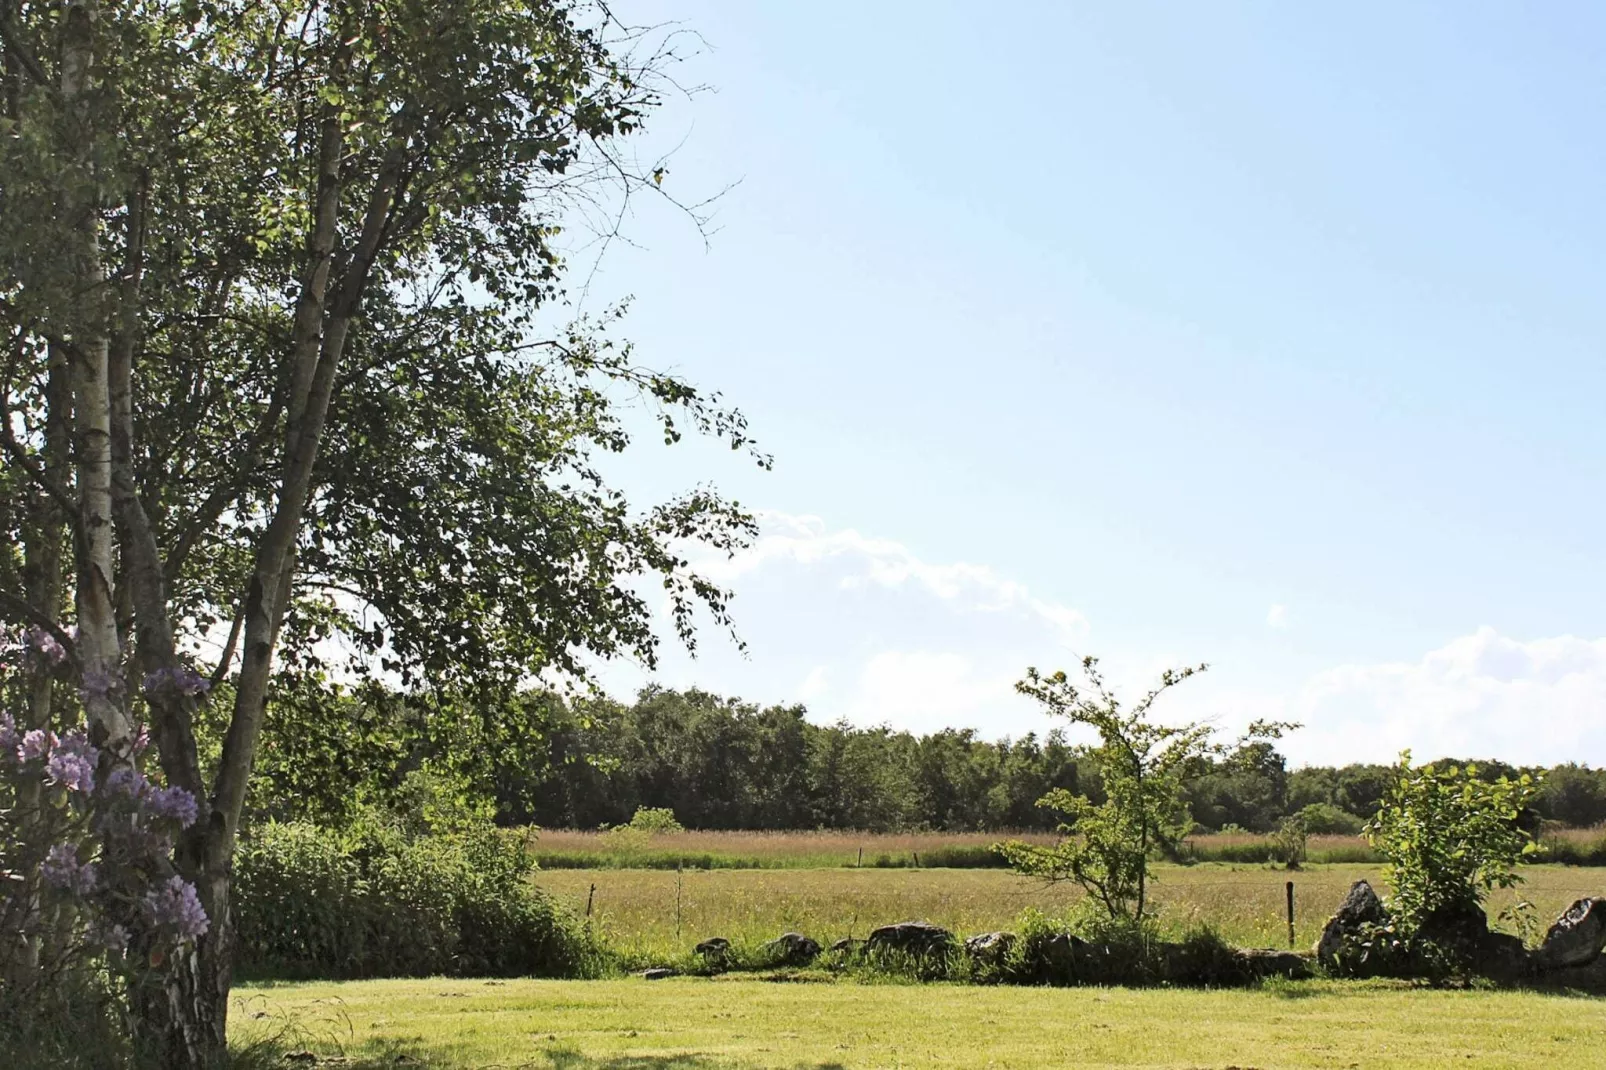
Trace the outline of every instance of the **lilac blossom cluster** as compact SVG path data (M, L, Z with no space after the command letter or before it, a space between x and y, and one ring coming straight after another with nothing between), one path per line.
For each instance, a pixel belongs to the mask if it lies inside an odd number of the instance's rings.
M118 955L129 946L130 933L95 909L133 893L147 922L167 939L190 941L207 932L208 919L193 885L178 875L148 887L143 894L132 888L118 892L102 880L101 869L136 875L149 872L149 859L164 857L171 849L173 831L193 826L200 814L196 797L185 789L154 784L135 765L119 766L108 773L96 791L96 771L101 755L82 726L60 736L46 729L20 730L11 715L0 711L0 775L26 773L64 790L59 806L51 808L52 839L37 845L45 851L37 870L41 885L77 899L87 910L86 946ZM103 834L102 852L115 850L114 855L95 859L89 829ZM136 755L144 750L148 739L141 730L132 747ZM6 815L0 811L0 833L13 834L19 830L6 827ZM131 866L115 860L130 852Z
M172 929L181 941L192 940L204 934L209 929L209 921L197 895L195 887L181 877L174 876L145 894L142 903L152 924Z
M66 648L53 633L37 625L31 625L24 631L23 644L30 660L37 666L43 668L56 668L65 663L68 656Z
M80 897L90 895L97 887L97 872L94 862L80 863L76 845L61 842L51 847L40 867L40 877L46 884Z
M18 631L8 629L0 630L0 664L32 671L49 673L65 665L69 659L68 649L52 630L36 625L31 625Z
M164 691L174 692L187 696L195 696L204 694L210 690L211 684L208 679L186 666L174 666L156 670L146 674L142 682L143 689L148 693L158 693Z
M135 805L139 814L150 819L175 822L180 828L187 828L195 822L198 816L198 807L195 797L188 791L175 787L156 787L138 770L131 767L123 767L115 770L108 776L105 787L106 794L113 799L127 800Z
M86 796L94 790L98 753L90 742L84 729L76 729L63 737L44 729L19 731L10 713L0 713L0 759L8 764L13 761L25 766L42 764L46 782Z
M199 803L191 792L151 782L136 765L150 742L143 726L115 755L121 760L103 764L108 755L91 743L86 726L58 734L46 727L19 726L11 714L0 711L0 778L19 786L25 780L52 788L50 804L33 810L27 822L18 819L23 811L0 809L0 873L18 861L33 869L37 881L0 881L0 916L6 927L25 932L45 923L33 888L73 900L82 921L75 953L122 955L136 942L151 950L150 964L162 962L161 946L196 940L208 931L209 921L194 885L172 872L172 836L199 820ZM57 629L36 626L0 634L0 675L16 670L65 677L74 640ZM142 683L147 693L205 694L210 682L193 670L179 666L146 675ZM83 672L77 680L82 699L122 701L127 694L121 672Z

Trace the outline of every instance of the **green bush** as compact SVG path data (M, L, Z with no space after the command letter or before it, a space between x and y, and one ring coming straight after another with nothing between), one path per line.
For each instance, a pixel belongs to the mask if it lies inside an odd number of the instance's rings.
M578 924L529 881L533 867L518 836L482 827L447 833L413 833L368 814L347 830L333 830L303 823L266 824L241 845L236 864L237 969L244 976L342 979L393 976L583 976L597 971L600 953Z
M157 1067L153 1059L141 1059L131 1040L118 981L103 971L70 971L42 986L0 985L0 1064L8 1070L128 1070L135 1067Z
M924 868L964 868L971 869L994 868L1007 868L1010 862L997 845L956 845L931 849L919 855L919 865Z
M1357 835L1361 833L1364 823L1360 818L1328 803L1312 803L1300 809L1296 814L1311 835Z
M1175 984L1190 985L1241 985L1255 981L1251 968L1215 930L1206 925L1192 927L1178 940L1165 940L1151 919L1110 918L1085 900L1061 917L1053 917L1033 908L1023 913L1018 923L1018 940L1000 971L1002 979L1019 983L1123 985Z
M1402 754L1394 779L1375 818L1367 827L1368 840L1389 858L1388 878L1394 893L1390 908L1408 935L1432 916L1448 911L1481 915L1480 905L1491 889L1512 887L1523 879L1514 869L1519 861L1536 853L1538 846L1519 822L1537 787L1531 776L1483 780L1475 765L1433 764L1413 768L1408 750Z

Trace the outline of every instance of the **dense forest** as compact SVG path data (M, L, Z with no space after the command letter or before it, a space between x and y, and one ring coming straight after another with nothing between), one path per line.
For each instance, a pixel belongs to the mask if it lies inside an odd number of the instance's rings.
M403 696L371 686L353 693L306 679L287 682L271 711L251 808L256 817L339 819L357 801L399 791L416 769L451 778L506 823L589 829L626 822L639 807L669 808L686 827L713 829L995 830L1052 828L1056 817L1035 804L1052 787L1071 788L1099 801L1103 792L1090 762L1059 730L994 741L957 728L921 736L880 728L813 724L802 705L762 707L696 690L647 689L631 705L600 698L567 699L552 692L526 692L501 700L493 711L478 701L434 694ZM1198 769L1187 793L1193 817L1202 829L1274 830L1287 815L1303 812L1311 832L1354 832L1372 815L1393 771L1388 765L1290 768L1283 755L1264 742L1223 754ZM1606 771L1565 764L1545 771L1535 816L1572 827L1606 822ZM1501 762L1479 760L1491 777L1519 771Z

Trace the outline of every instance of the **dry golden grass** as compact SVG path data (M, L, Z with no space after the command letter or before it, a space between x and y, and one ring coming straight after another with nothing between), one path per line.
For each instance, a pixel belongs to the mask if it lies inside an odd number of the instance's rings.
M1027 906L1060 913L1080 897L1080 890L1069 884L1049 885L1002 870L814 869L692 871L618 870L560 870L540 873L537 881L581 914L593 884L596 924L614 945L633 957L671 956L712 935L752 944L797 929L826 942L890 922L918 917L966 934L1010 927ZM1351 883L1364 876L1381 889L1380 867L1363 865L1316 866L1294 873L1264 867L1211 864L1158 867L1153 892L1164 925L1175 930L1206 922L1234 943L1277 947L1286 944L1285 881L1296 882L1296 946L1309 947ZM1514 893L1498 893L1489 905L1492 919L1520 897L1532 901L1541 927L1579 896L1606 894L1606 870L1534 865L1522 870L1528 881Z
M986 848L1002 840L1021 839L1036 843L1053 843L1056 837L1047 833L992 832L870 833L836 830L806 831L689 831L652 834L647 849L655 855L694 857L705 856L725 860L744 860L755 866L818 868L875 864L882 857L901 863L948 848ZM601 858L617 854L617 846L606 833L570 830L541 830L534 845L538 855Z

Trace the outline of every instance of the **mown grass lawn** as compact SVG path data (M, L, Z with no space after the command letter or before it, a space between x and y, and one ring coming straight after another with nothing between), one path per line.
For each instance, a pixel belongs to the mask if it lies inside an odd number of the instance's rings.
M613 981L429 980L288 984L241 989L232 1014L236 1043L294 1026L284 1039L324 1057L343 1056L345 1065L643 1070L768 1067L851 1068L930 1066L974 1067L1353 1068L1544 1068L1548 1070L1597 1070L1606 1065L1606 1000L1552 994L1412 989L1396 985L1310 982L1246 991L1063 989L680 978L651 982L633 978Z

